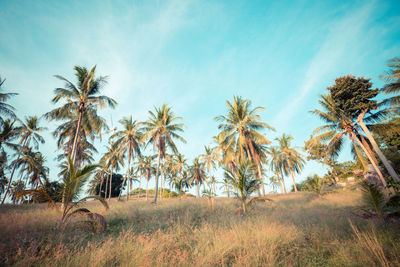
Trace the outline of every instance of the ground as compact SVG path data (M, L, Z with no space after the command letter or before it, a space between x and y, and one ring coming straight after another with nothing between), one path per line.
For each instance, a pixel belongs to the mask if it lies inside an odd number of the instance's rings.
M400 266L400 228L398 224L384 222L378 219L366 219L357 215L362 202L359 192L344 191L327 195L321 198L311 193L293 193L286 195L271 195L273 202L255 204L243 217L238 211L240 203L235 199L217 198L213 209L206 199L163 199L155 206L143 200L131 200L127 203L111 200L110 209L106 211L97 203L88 203L86 207L105 216L109 228L103 233L93 233L82 223L74 222L62 228L58 227L59 213L43 204L16 206L5 206L0 208L0 265L35 266L168 266Z

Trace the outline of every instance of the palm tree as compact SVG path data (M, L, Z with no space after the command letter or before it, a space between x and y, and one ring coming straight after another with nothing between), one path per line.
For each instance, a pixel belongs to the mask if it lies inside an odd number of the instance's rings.
M198 197L200 197L200 185L203 184L203 183L206 178L205 172L204 169L204 164L201 162L200 161L198 157L194 159L193 164L189 169L191 177L192 183L196 184L197 196Z
M153 203L156 204L157 200L158 186L159 180L160 162L165 156L166 150L168 146L174 153L177 153L177 149L173 139L177 139L185 143L187 141L177 133L183 132L184 123L174 123L178 120L181 120L181 117L176 117L174 113L171 108L164 104L160 108L156 108L155 112L149 111L150 116L148 120L143 123L144 127L142 128L143 134L142 140L146 140L147 144L153 144L153 149L158 151L158 161L156 170L155 185L155 194Z
M95 78L96 65L90 71L85 67L74 66L74 70L78 81L77 86L62 76L56 74L55 77L65 82L65 88L57 88L54 90L55 96L52 101L55 104L64 99L66 103L62 106L53 110L45 115L49 120L61 120L72 119L70 115L79 116L72 118L76 120L76 129L75 131L72 145L71 156L73 162L75 164L78 139L81 133L82 121L91 122L93 127L98 129L105 126L97 124L103 120L98 118L97 113L97 108L103 108L107 106L114 108L117 104L115 100L103 95L99 95L106 82L107 77L101 77ZM96 125L92 123L96 121Z
M76 208L80 205L90 199L94 199L100 201L108 210L108 205L104 199L98 196L89 196L79 199L80 194L81 194L86 183L97 167L97 165L88 165L80 169L75 169L71 159L69 159L68 164L68 173L64 176L63 187L63 197L61 209L61 224L65 223L73 216L79 214L86 214L92 220L98 220L100 217L100 223L105 225L105 220L102 216L98 214L92 213L88 210L84 208ZM16 197L20 197L26 195L38 195L46 198L53 206L57 207L57 206L50 196L42 190L25 190L18 193Z
M271 157L269 166L271 171L275 173L277 179L280 185L281 191L281 193L287 193L283 175L282 173L282 169L281 162L282 164L281 157L281 152L279 147L272 147L269 149L269 153L270 157Z
M119 149L118 145L116 143L112 142L109 145L108 150L104 155L102 159L105 163L105 165L110 172L108 181L109 183L109 195L108 199L110 202L111 198L112 180L112 178L114 169L116 171L120 170L119 169L120 165L124 166L123 157L123 155Z
M259 188L260 184L260 180L253 176L254 170L257 168L254 163L248 160L239 163L237 172L233 172L227 168L225 170L225 176L232 186L237 190L236 197L238 197L242 203L242 207L243 213L246 213L247 199Z
M40 119L35 116L30 116L25 118L25 122L20 121L21 126L17 127L16 130L20 136L20 140L19 144L21 145L21 149L18 153L17 157L16 162L19 160L21 153L24 149L28 148L31 142L33 142L35 148L38 148L39 143L45 143L44 138L39 134L48 128L39 126ZM13 178L14 173L16 169L17 165L14 164L14 166L10 176L9 182L7 186L6 191L3 198L2 203L3 204L7 195L9 188Z
M200 155L200 159L201 161L204 165L207 170L208 174L210 174L211 170L211 168L216 169L216 153L214 152L215 148L204 146L205 152L205 153Z
M223 144L228 145L232 145L239 161L243 161L247 159L254 161L257 167L258 177L260 180L263 193L265 196L265 190L262 181L261 165L262 163L260 157L255 148L255 142L261 145L269 144L271 142L259 131L266 129L274 130L274 128L262 121L258 113L264 110L262 107L251 108L251 101L247 99L243 99L240 97L234 97L232 104L228 100L226 103L228 107L228 112L227 116L219 116L215 118L216 121L221 122L218 127L224 137Z
M339 151L342 149L343 139L346 135L353 143L354 151L359 151L358 146L359 146L367 157L377 173L382 184L386 187L386 182L376 162L376 160L367 147L368 144L364 143L360 140L359 128L353 122L350 118L346 116L344 111L338 108L330 95L322 95L319 101L324 110L315 110L311 112L319 117L328 124L326 124L317 128L313 133L313 138L317 141L324 142L328 141L326 146L326 150Z
M0 128L4 126L4 120L3 116L5 116L11 119L15 120L16 118L16 116L14 112L15 108L10 105L6 103L12 96L19 95L15 93L4 93L2 92L3 88L2 87L5 81L5 79L2 79L0 76Z
M16 121L11 121L8 119L4 121L4 122L0 132L0 151L4 151L4 146L15 150L18 148L16 144L15 145L13 141L18 137L19 137L17 129L14 125Z
M300 153L296 151L296 149L291 147L291 142L293 139L292 135L282 134L281 138L276 138L280 145L280 150L281 154L280 157L282 172L286 175L290 174L291 175L295 192L297 191L296 183L294 177L294 173L299 174L303 168L305 162L303 158Z
M146 181L146 200L148 200L148 183L151 178L151 176L154 172L155 174L155 168L153 162L155 156L144 156L140 162L138 167L145 173Z
M132 115L128 118L123 118L118 122L123 126L123 130L118 131L113 134L110 138L112 139L117 138L115 144L123 155L123 157L127 156L128 160L127 168L126 172L126 176L123 181L123 187L125 184L126 180L129 175L129 171L131 166L131 160L134 160L135 153L140 156L140 144L142 135L139 129L140 124L132 120ZM126 200L129 200L129 185L130 179L128 179L128 186L127 184L128 189L127 193ZM122 193L122 186L121 191Z

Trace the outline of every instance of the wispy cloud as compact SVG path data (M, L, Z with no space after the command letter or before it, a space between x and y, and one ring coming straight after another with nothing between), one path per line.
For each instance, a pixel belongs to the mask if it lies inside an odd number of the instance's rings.
M347 61L349 57L356 58L354 55L362 53L360 44L363 40L363 33L373 8L373 4L367 4L355 12L352 10L343 18L329 26L331 28L328 35L311 61L308 67L300 87L287 101L282 107L281 111L277 114L273 120L273 125L275 125L280 129L285 129L312 90L317 90L322 84L326 85L327 77L331 77L331 73L340 69L339 65L343 66Z

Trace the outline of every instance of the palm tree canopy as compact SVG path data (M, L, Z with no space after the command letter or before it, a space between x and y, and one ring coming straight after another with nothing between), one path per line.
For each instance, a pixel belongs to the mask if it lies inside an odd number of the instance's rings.
M160 108L155 108L155 112L149 111L150 116L148 120L142 123L144 124L142 129L143 133L142 140L147 141L146 146L151 143L154 150L158 149L162 159L164 158L167 146L175 153L179 152L178 151L173 139L177 139L185 143L187 142L183 137L178 134L183 131L184 125L183 123L176 123L177 120L181 120L181 117L176 117L174 112L167 105L163 104Z
M0 127L3 127L4 121L3 115L11 119L15 120L16 118L16 116L14 112L16 110L10 104L6 103L12 96L19 95L15 93L3 93L3 85L5 81L5 79L2 79L0 76Z

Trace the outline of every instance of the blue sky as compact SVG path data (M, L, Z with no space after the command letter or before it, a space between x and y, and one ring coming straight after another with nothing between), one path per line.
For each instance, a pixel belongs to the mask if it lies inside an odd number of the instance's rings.
M120 105L114 110L106 110L101 113L109 120L112 114L115 125L121 117L131 115L138 120L147 119L149 110L164 103L172 105L177 115L183 116L186 127L184 136L189 143L180 145L180 150L191 159L203 151L203 146L210 144L211 137L217 133L217 125L212 118L226 112L225 100L231 100L233 95L239 95L252 100L254 105L265 107L266 111L262 113L263 120L276 128L277 132L265 132L271 140L283 132L293 134L296 146L302 146L311 133L321 122L307 111L318 108L317 97L340 75L350 74L372 78L374 85L381 86L382 82L378 77L385 71L387 60L400 55L400 4L396 1L186 1L4 1L0 3L0 76L7 78L5 85L6 91L20 93L12 101L20 117L27 115L41 115L55 107L50 103L54 88L63 84L52 76L57 73L73 80L73 65L81 65L89 67L97 64L97 74L110 76L109 83L104 92L118 101ZM53 159L56 154L55 140L47 134L46 143L40 149L47 157L52 179L56 179L57 170ZM323 173L324 169L314 163L308 163L300 179L315 172ZM342 160L349 158L349 153L345 151ZM55 124L45 123L51 131Z

